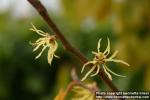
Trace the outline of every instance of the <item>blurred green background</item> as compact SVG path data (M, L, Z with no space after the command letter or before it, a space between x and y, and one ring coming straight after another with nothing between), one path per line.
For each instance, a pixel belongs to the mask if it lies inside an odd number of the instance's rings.
M117 49L119 52L117 58L128 62L131 66L129 67L119 64L110 63L109 66L113 71L119 74L126 75L126 78L122 78L113 76L113 83L122 91L150 91L150 11L150 0L41 0L48 10L50 15L59 28L74 47L78 48L80 51L90 59L92 59L93 55L92 56L91 51L96 51L97 42L99 38L103 38L102 45L102 50L104 50L107 44L107 37L109 37L111 42L111 52ZM34 58L38 53L38 51L33 53L32 51L33 47L29 45L29 41L33 41L37 39L38 35L30 31L29 30L31 21L38 28L51 34L52 32L47 25L30 4L25 0L1 0L0 7L0 100L53 100L61 87L65 89L67 85L71 80L70 72L72 67L76 67L78 72L79 77L83 77L80 72L82 66L78 59L66 52L59 41L59 47L56 54L62 58L60 59L54 59L51 67L47 62L47 52L46 50L38 60L34 60ZM104 91L110 89L97 77L91 78L87 79L91 81L96 81L100 89Z

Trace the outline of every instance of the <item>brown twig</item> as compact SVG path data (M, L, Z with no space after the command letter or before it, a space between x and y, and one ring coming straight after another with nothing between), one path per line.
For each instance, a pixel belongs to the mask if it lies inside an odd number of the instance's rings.
M48 14L46 9L45 8L41 3L39 0L28 0L28 1L38 12L49 26L54 32L60 40L65 48L67 50L72 54L76 56L82 63L86 63L88 60L84 55L79 52L79 50L78 50L71 45L66 39L61 32L54 23ZM118 90L114 84L112 82L106 75L103 71L104 70L100 70L99 75L102 80L107 84L112 91L118 91Z

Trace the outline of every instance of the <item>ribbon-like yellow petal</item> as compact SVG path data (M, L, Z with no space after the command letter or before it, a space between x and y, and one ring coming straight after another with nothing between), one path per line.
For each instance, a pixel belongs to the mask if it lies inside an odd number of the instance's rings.
M111 70L105 65L106 70L108 71L114 75L120 77L125 77L127 76L120 75L116 73Z
M37 29L32 23L31 24L33 28L30 28L31 31L34 31L41 36L46 36L45 32L42 31Z
M58 46L57 42L54 40L53 44L52 42L48 51L48 55L47 58L48 56L47 60L48 58L48 63L51 65L52 60L54 56L56 50Z
M38 45L33 49L33 53L35 51L46 42L42 41L39 43L35 45Z
M108 58L109 59L113 59L118 53L118 51L116 51L112 54L113 55Z
M35 58L36 59L38 59L46 48L48 47L46 46L44 46L41 51Z
M93 72L96 67L96 65L92 66L92 67L81 80L82 81L83 81L87 78L90 73L91 75L92 70Z
M113 61L111 62L121 63L125 65L130 66L127 62L121 60L115 59L106 59L106 61Z
M92 77L98 74L100 69L100 66L99 65L95 65L97 66L97 70L96 73L92 74L91 77Z
M94 64L95 61L88 61L88 62L84 64L82 68L81 73L84 71L85 67L91 64Z
M106 68L103 64L102 66L104 70L104 71L110 80L112 80L112 76L108 73L110 72L107 72Z
M108 55L110 52L110 41L108 37L107 38L108 43L106 48L104 52L103 53L104 55Z
M98 42L97 49L98 52L100 52L100 48L101 44L100 44L102 39L100 38Z

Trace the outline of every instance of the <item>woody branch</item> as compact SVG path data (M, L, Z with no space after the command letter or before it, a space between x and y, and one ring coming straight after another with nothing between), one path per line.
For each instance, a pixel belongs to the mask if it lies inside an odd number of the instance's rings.
M81 53L80 52L80 51L72 46L64 36L58 28L54 23L51 18L48 14L47 10L46 9L39 0L27 0L38 12L48 25L56 35L62 43L65 49L73 55L77 57L82 63L85 63L89 60ZM100 70L99 75L99 76L107 85L112 91L119 91L117 88L112 82L106 75L103 71L104 70Z

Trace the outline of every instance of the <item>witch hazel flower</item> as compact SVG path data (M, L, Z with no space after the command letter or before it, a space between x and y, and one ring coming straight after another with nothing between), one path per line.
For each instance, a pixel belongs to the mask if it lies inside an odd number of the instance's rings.
M99 90L98 89L96 82L92 82L94 83L89 83L85 85L85 87L78 86L74 86L72 90L74 95L73 94L73 98L70 100L95 100L95 92Z
M122 77L126 77L118 74L117 74L110 69L106 66L106 63L111 62L121 63L127 66L131 66L129 64L122 60L115 59L115 58L118 53L118 51L116 51L110 56L109 57L110 51L110 41L108 37L107 39L108 43L106 48L104 52L102 52L100 51L100 47L101 43L100 45L102 39L99 39L97 47L97 52L92 51L92 54L94 54L94 56L93 60L89 61L83 65L81 72L82 74L86 66L87 68L87 66L91 67L90 69L81 80L82 81L83 81L90 75L91 77L95 76L99 73L100 69L100 68L104 68L103 69L105 73L111 81L112 79L111 73L112 74L116 76ZM92 74L92 71L93 73L96 69L96 72Z
M42 30L38 30L31 22L32 28L30 28L30 30L35 32L39 35L42 36L33 43L30 42L31 45L34 46L33 52L37 51L40 47L42 48L41 52L34 58L37 59L41 56L44 51L44 50L48 48L48 52L47 57L48 62L51 66L51 63L53 59L53 57L59 58L56 54L55 56L56 49L57 51L58 45L56 40L56 36L55 35L51 35L46 32L43 32Z

